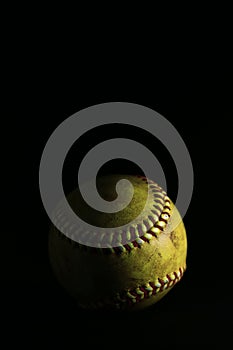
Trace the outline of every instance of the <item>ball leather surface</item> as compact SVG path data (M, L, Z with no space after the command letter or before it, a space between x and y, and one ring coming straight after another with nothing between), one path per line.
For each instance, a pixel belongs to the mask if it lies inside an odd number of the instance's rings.
M187 245L187 240L185 228L178 211L170 200L170 214L166 225L160 234L145 242L140 247L136 246L119 254L110 251L106 248L96 248L83 246L68 238L53 225L49 233L49 256L53 270L59 282L81 307L91 309L120 309L135 310L144 308L157 302L169 292L173 287L172 283L165 289L151 295L147 293L139 298L133 300L129 298L118 298L122 293L127 296L127 291L133 291L140 287L146 286L150 282L155 283L166 276L186 267ZM107 215L103 213L100 215L86 206L78 191L74 191L68 196L70 203L78 214L90 223L104 227L116 227L129 222L133 218L139 215L139 219L143 221L139 214L142 210L146 201L148 184L139 177L134 176L117 175L106 177L99 182L100 191L106 200L113 200L116 196L114 189L115 183L121 178L128 178L133 185L135 190L133 199L128 207L120 212ZM177 220L181 221L174 230L173 224Z

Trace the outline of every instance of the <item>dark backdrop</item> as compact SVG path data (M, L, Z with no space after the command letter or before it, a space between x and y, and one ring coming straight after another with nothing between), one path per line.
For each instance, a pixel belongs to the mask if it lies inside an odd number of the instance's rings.
M104 344L123 346L177 344L207 344L224 341L229 334L232 288L228 268L231 264L228 250L230 243L227 223L232 217L226 204L228 191L227 180L231 158L231 149L228 143L231 137L229 131L232 114L231 97L232 93L228 68L214 72L206 62L201 72L193 66L178 67L174 65L163 70L160 77L154 69L125 67L124 72L116 67L84 65L80 64L74 69L60 68L55 61L44 61L42 65L38 64L23 84L19 84L20 100L25 105L15 117L14 129L21 132L10 152L9 163L14 159L8 209L17 213L10 218L6 231L9 242L3 253L7 262L2 276L6 313L9 319L9 329L17 329L17 337L32 337L34 341L38 339L66 340L75 344ZM187 145L193 163L195 180L193 199L184 220L187 232L188 244L187 270L181 282L160 302L147 310L132 314L119 315L100 312L86 312L79 310L58 284L50 268L47 251L47 238L50 222L41 202L38 183L38 174L40 158L46 142L53 130L65 119L77 111L95 104L113 101L123 101L141 104L157 111L170 121L178 131ZM142 130L120 125L98 128L83 136L72 149L67 158L64 169L64 185L68 192L75 185L76 179L71 165L79 162L86 151L99 142L114 137L131 137L148 147L160 161L168 178L168 194L174 199L177 192L177 176L173 162L166 150L159 142ZM117 160L105 165L104 171L122 171L132 173L141 171L133 163Z

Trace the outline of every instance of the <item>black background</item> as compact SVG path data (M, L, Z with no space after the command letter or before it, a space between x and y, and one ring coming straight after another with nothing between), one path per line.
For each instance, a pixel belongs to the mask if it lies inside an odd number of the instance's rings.
M229 58L227 53L223 54L223 60L212 62L211 55L196 57L190 56L180 63L173 60L159 64L135 64L130 60L120 66L118 60L105 62L78 59L71 65L56 60L56 54L47 53L47 46L42 55L23 66L27 68L21 72L15 86L18 97L15 103L19 113L15 114L14 133L14 146L9 151L7 167L11 166L14 170L6 174L11 183L8 193L8 210L15 210L16 214L8 220L6 231L9 242L2 252L6 262L2 276L7 325L11 335L14 329L16 339L64 341L75 344L105 344L123 346L177 344L201 344L224 343L230 334L232 303L231 299L232 291L228 269L231 265L230 256L227 251L230 245L227 223L231 216L227 208L227 182L229 170L228 163L231 159L230 136L229 130L232 117L232 101L231 71L227 62ZM47 241L50 222L41 202L38 183L39 162L45 144L54 129L65 119L77 111L95 104L115 101L137 103L156 110L171 122L178 131L186 144L193 162L195 186L192 201L184 220L187 232L188 244L187 270L182 280L167 296L154 306L144 311L123 315L99 312L85 312L78 309L72 299L60 288L50 268L47 250ZM161 163L168 178L168 192L173 199L177 191L177 175L171 158L163 146L143 131L121 126L113 127L97 128L84 137L68 155L64 170L64 185L68 192L75 184L75 175L72 170L72 163L80 161L86 151L99 142L112 137L127 137L131 130L131 137L145 145L152 150ZM135 165L118 160L107 165L104 171L114 170L132 173L139 170Z

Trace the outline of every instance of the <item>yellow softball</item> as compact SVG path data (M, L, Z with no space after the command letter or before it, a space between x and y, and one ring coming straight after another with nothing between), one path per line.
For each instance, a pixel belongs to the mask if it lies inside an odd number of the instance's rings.
M60 283L77 302L80 307L91 309L99 309L136 310L140 308L144 308L157 302L169 292L182 277L186 268L187 240L184 224L176 207L158 184L153 181L141 176L125 175L108 175L100 179L98 188L104 199L111 201L116 197L115 184L122 178L130 181L134 189L133 197L129 205L121 211L109 214L95 211L84 202L78 190L73 191L67 198L73 210L84 220L90 224L105 228L112 228L117 235L119 244L108 248L99 248L77 243L59 231L59 225L69 232L69 220L59 212L56 219L56 225L51 228L49 235L49 253L52 266L55 274ZM117 232L117 227L128 224L127 230ZM94 232L83 232L91 239ZM131 225L132 220L137 218L136 224Z

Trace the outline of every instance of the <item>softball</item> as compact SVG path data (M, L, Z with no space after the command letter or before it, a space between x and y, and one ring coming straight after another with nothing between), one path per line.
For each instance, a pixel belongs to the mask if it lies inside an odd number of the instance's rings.
M135 310L147 307L157 302L169 292L182 277L186 267L187 243L186 231L178 210L160 186L153 181L141 176L125 175L107 175L100 178L98 185L99 192L104 199L110 201L116 198L115 184L121 179L128 179L133 186L134 192L130 204L121 211L110 213L97 212L86 204L78 189L72 192L67 199L74 212L85 221L92 225L104 228L113 228L118 236L118 241L127 242L106 248L98 248L78 243L59 231L61 227L69 232L69 219L59 211L56 218L56 227L52 226L49 235L49 254L52 267L59 282L76 301L80 307L91 309L102 309ZM128 224L127 230L117 232L117 227ZM83 232L89 237L93 232ZM130 224L137 217L137 224ZM173 224L179 222L178 226Z

